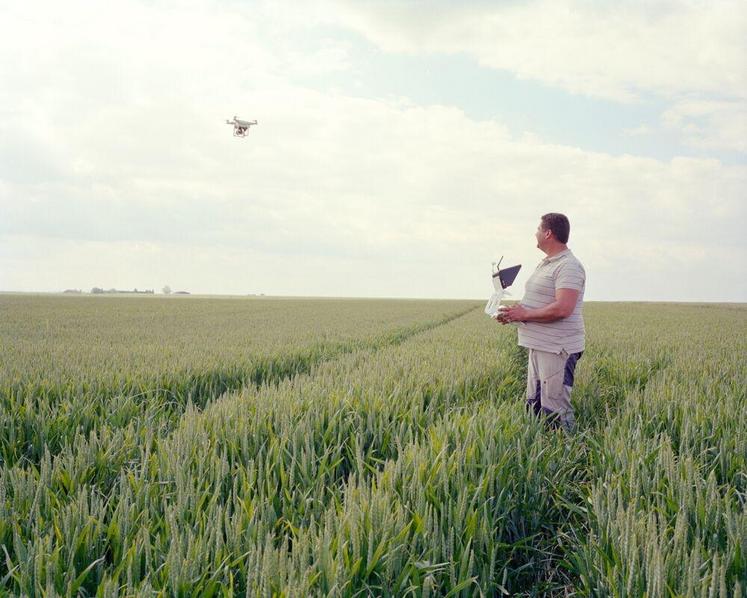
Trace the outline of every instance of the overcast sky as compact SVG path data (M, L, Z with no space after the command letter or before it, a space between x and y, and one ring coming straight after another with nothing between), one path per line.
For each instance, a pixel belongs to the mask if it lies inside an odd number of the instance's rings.
M540 215L552 211L566 212L571 222L570 246L587 268L587 300L668 300L747 301L747 4L741 1L655 2L538 1L472 2L245 2L220 1L0 2L0 291L58 291L68 288L174 288L200 293L397 297L488 298L491 262L504 254L504 265L524 264L513 294L521 296L527 277L542 257L533 238ZM245 139L234 138L224 120L236 116L260 121Z

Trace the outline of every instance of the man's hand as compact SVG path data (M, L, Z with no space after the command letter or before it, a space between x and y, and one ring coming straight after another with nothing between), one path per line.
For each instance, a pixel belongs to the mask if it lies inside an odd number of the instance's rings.
M501 309L496 317L496 320L503 324L519 321L524 321L528 316L528 309L519 304L508 307L505 309Z
M493 316L493 319L502 324L504 324L509 323L505 320L504 316L505 314L505 310L499 309L499 310L495 316Z
M550 304L540 308L534 309L530 309L518 304L500 310L496 320L503 324L520 321L521 322L552 322L570 316L574 311L579 295L579 291L570 289L565 289L561 288L556 290L556 300Z

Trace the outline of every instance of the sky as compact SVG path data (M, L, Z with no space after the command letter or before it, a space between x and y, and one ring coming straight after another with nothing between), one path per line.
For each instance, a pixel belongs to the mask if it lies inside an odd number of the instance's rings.
M569 246L587 269L586 300L747 301L747 3L735 1L590 1L414 2L321 0L307 3L218 1L0 2L0 290L57 292L68 288L173 289L207 294L443 298L488 298L492 262L504 255L503 265L523 264L512 291L519 298L528 277L544 255L535 246L534 233L542 213L564 212L572 222ZM225 118L258 119L246 138L234 138Z

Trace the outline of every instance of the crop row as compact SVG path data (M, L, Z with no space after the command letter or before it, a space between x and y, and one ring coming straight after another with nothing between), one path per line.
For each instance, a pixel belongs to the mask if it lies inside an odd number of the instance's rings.
M228 390L277 381L308 370L316 363L359 348L385 346L446 322L475 306L465 302L428 302L416 309L406 302L382 313L379 302L349 302L341 307L336 301L283 301L270 310L263 301L147 299L150 309L143 311L142 300L102 298L58 298L56 305L71 309L53 312L48 298L34 298L42 303L22 313L9 298L2 298L10 316L2 322L2 340L7 348L0 370L0 463L38 462L45 450L53 454L91 432L123 428L130 422L151 428L172 425L189 403L201 408ZM46 340L39 338L40 330L50 334Z
M330 508L342 503L350 480L368 481L409 446L431 437L433 425L443 425L456 413L490 397L515 394L520 381L511 349L501 354L479 352L484 339L474 333L484 321L472 317L470 327L458 320L377 352L362 350L316 367L311 374L219 399L203 412L190 407L171 437L138 439L106 434L54 456L46 453L38 467L8 467L2 476L6 521L2 543L13 548L6 565L18 590L31 594L50 586L67 593L84 570L93 564L81 586L89 590L126 586L130 592L146 592L149 587L177 594L207 591L208 584L253 588L291 581L273 578L269 571L260 581L249 580L250 549L265 550L267 544L278 547L327 516ZM36 554L45 555L42 569L35 569Z
M580 590L584 595L626 597L649 596L728 597L741 595L747 586L747 380L743 357L747 348L744 312L733 307L709 308L670 306L656 322L656 334L642 334L637 317L620 317L616 328L609 327L619 354L637 365L618 368L624 372L639 371L641 383L633 386L619 404L608 405L603 419L597 421L587 436L589 487L585 494L588 510L587 535L579 539L572 559ZM615 371L605 371L603 375L615 377Z
M745 587L747 447L744 310L693 306L593 305L587 307L588 349L580 363L574 393L579 429L573 436L547 430L523 409L524 359L511 328L500 328L475 311L441 324L402 329L378 342L357 345L270 384L250 385L200 405L189 404L157 425L135 418L117 426L101 425L54 451L44 450L38 460L7 464L0 472L0 589L16 595L223 595L274 596L325 595L460 595L739 596Z

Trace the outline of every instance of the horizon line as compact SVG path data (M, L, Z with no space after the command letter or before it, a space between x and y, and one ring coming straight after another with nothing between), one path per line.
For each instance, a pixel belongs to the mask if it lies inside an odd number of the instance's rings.
M100 293L82 292L67 293L63 291L26 291L0 290L0 295L42 295L74 297L86 296L91 297L148 298L208 299L213 298L254 299L321 299L372 300L435 301L465 301L486 302L485 298L421 297L389 296L305 295L275 295L264 293L231 294L227 293L191 293L181 294L175 291L169 294L137 292L129 291L118 293ZM584 303L621 303L712 304L747 305L747 301L729 300L675 299L584 299ZM518 301L517 298L509 301Z

